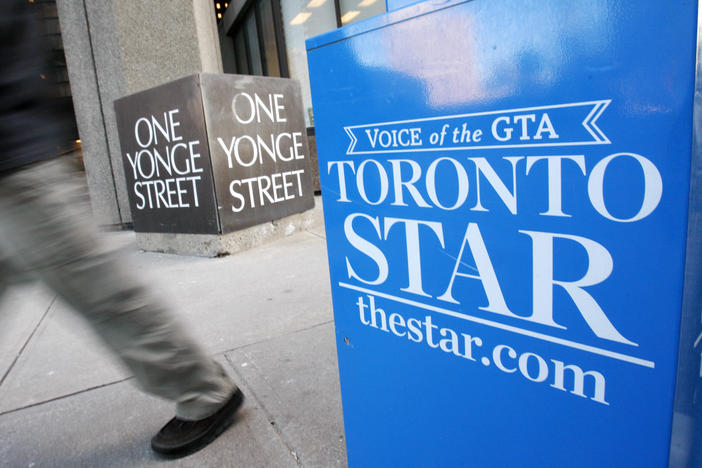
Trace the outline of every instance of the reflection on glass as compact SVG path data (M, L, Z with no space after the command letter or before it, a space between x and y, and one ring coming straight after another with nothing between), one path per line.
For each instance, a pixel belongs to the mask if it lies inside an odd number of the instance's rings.
M352 10L347 12L341 17L341 21L343 25L346 25L359 15L361 12L357 10Z
M234 43L236 59L236 63L237 73L242 74L249 74L248 62L247 57L246 50L246 46L244 32L243 28L240 28L237 32L234 38Z
M335 2L331 0L285 0L280 2L282 11L284 31L290 77L299 80L301 85L303 104L306 110L306 125L311 127L310 110L312 105L310 92L306 49L305 44L306 39L332 30L337 27L337 20L335 6Z
M245 26L248 42L251 68L250 72L255 75L263 75L263 71L261 59L260 49L256 24L256 19L254 14L250 14L246 20L246 26Z
M312 14L313 13L305 12L299 12L290 22L291 25L298 25L302 24L308 20Z
M349 24L355 22L386 12L385 1L377 0L339 0L339 4L341 20L343 25Z

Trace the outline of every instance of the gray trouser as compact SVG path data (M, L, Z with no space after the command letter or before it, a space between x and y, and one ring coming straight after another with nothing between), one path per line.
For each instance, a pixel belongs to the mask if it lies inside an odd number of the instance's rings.
M63 161L52 160L31 166L0 178L0 293L18 275L30 274L39 278L84 317L106 344L130 370L145 391L176 402L176 415L183 419L195 420L207 417L221 407L235 387L216 362L206 356L184 332L167 311L116 257L103 247L86 217L71 201L72 181Z

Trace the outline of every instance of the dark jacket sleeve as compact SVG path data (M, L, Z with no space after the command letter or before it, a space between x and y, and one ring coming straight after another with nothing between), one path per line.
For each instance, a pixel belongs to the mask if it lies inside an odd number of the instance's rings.
M51 95L46 73L49 68L48 51L43 45L42 31L34 13L34 6L25 0L0 0L0 174L55 155L62 135L65 133L66 123L58 109L56 101Z

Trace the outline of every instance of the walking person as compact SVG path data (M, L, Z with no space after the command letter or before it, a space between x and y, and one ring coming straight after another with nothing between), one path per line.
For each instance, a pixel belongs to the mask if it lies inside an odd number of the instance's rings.
M139 386L145 391L175 402L175 416L152 439L151 446L157 453L174 456L191 453L212 441L230 425L243 400L243 394L215 361L205 355L184 332L165 307L134 277L133 273L103 246L91 226L70 202L70 172L63 161L54 157L57 139L61 136L63 123L53 107L47 83L42 77L47 63L41 44L41 32L33 15L32 5L25 0L0 0L0 201L0 295L15 276L29 274L41 280L88 322L108 347L133 374Z

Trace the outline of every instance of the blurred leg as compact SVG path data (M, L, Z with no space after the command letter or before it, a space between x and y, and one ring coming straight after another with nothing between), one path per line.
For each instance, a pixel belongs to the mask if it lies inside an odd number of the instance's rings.
M11 255L12 261L38 276L88 321L110 349L114 351L134 375L145 391L177 402L176 414L182 419L195 420L209 416L222 406L236 387L213 360L203 354L196 344L189 339L167 311L135 277L135 272L122 264L102 246L88 221L70 201L71 177L61 161L54 160L29 167L0 179L0 251Z

